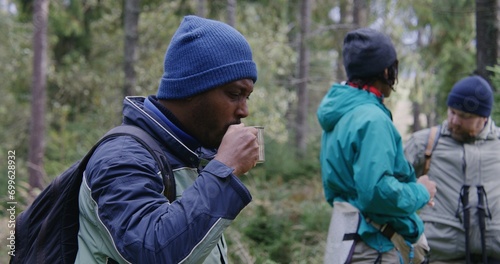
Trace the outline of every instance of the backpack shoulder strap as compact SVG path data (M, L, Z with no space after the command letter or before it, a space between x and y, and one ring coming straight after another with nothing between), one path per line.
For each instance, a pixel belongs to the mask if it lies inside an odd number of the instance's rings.
M432 153L436 146L440 135L440 126L438 125L439 126L434 126L430 128L430 132L428 138L428 140L425 152L425 161L424 170L422 175L428 174L427 173L430 167L430 164Z
M111 137L122 136L131 136L140 143L150 152L157 163L159 165L162 176L164 187L164 194L169 201L172 202L175 200L176 196L175 180L171 166L168 160L160 146L158 142L150 135L142 129L136 126L130 125L120 125L108 131L99 141L93 148L89 153L93 153L94 148L96 148L100 143L106 139ZM84 158L85 164L87 163L90 155L88 155Z

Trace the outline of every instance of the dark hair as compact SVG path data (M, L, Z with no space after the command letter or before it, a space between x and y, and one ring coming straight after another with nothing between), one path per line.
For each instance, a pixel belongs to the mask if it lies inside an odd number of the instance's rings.
M372 77L355 77L348 81L350 82L361 88L367 86L373 85L374 82L378 80L385 82L387 84L394 90L393 86L397 83L398 79L398 60L395 60L393 64L392 64L386 69L388 70L387 79L385 76L385 68L384 71Z
M390 85L393 90L394 90L394 88L393 86L397 83L398 79L398 65L399 63L397 59L393 64L388 67L388 78L386 79L383 73L381 77L388 85Z

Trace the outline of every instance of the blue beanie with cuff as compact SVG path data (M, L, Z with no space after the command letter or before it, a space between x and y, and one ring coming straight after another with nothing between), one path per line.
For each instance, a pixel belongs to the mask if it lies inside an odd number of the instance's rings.
M244 36L232 27L224 23L191 15L185 16L179 27L173 36L164 58L164 73L160 82L157 94L158 99L177 99L186 98L234 81L242 79L251 79L255 83L257 79L257 72L256 65L252 59L252 51Z
M448 96L447 105L452 108L484 117L489 117L491 113L493 102L493 95L491 87L486 80L479 76L475 75L464 78L457 82L452 88Z

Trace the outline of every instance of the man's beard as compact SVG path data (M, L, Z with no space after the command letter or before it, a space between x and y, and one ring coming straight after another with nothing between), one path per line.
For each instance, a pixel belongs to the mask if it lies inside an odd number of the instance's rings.
M451 135L452 133L452 138L460 142L466 143L470 143L475 141L476 140L476 136L473 136L466 132L460 131L455 130L457 129L450 129Z

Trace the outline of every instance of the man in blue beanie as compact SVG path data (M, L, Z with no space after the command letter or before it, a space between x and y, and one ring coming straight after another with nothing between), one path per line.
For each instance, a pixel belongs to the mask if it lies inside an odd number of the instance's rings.
M431 248L430 257L431 263L455 264L462 263L500 263L500 130L490 117L493 107L493 94L489 83L480 76L472 75L459 80L452 88L447 99L447 118L442 124L431 129L425 129L414 133L405 146L405 155L415 168L418 175L426 175L437 183L440 192L435 198L435 206L431 208L423 208L419 214L425 223L425 233Z
M393 123L390 110L385 107L383 99L390 96L398 77L398 63L396 51L389 37L375 30L366 27L349 32L344 39L343 54L344 65L348 78L347 82L334 84L322 100L317 111L318 120L323 130L320 156L323 184L326 201L334 207L328 235L324 262L329 264L360 263L420 263L425 261L425 252L428 248L423 235L423 223L416 212L431 201L436 191L435 183L423 176L418 182L413 169L403 155L403 146L401 137Z
M258 158L257 130L253 127L247 127L240 121L249 115L247 101L257 79L257 71L249 44L239 32L225 23L193 16L185 16L172 38L164 59L164 72L159 84L157 94L146 97L125 97L122 123L140 127L158 141L164 150L163 154L171 165L175 180L175 196L169 200L163 195L164 189L159 166L149 152L139 143L129 136L120 136L103 142L94 153L87 166L80 192L80 228L76 263L228 263L226 242L222 233L252 198L248 190L239 178L255 166Z

